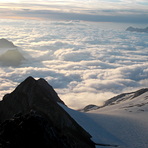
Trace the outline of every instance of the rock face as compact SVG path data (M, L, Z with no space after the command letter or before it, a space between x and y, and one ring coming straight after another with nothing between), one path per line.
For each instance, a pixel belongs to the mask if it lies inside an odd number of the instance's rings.
M143 32L148 33L148 27L141 29L143 28L139 28L129 27L125 30L127 31L136 32Z
M5 95L3 99L0 103L0 147L5 148L16 148L37 147L64 148L95 148L95 145L93 141L90 140L91 136L80 126L75 121L57 102L64 104L64 102L59 98L57 94L51 86L43 79L36 80L32 77L28 77L25 81L20 84L12 93Z

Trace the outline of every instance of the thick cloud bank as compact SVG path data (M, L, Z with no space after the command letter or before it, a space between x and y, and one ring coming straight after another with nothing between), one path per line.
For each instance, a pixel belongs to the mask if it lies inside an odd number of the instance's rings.
M27 61L15 68L9 66L5 67L0 67L0 90L1 98L6 93L10 92L23 80L30 75L36 78L43 77L54 87L61 98L67 105L73 108L80 108L91 103L98 105L103 102L103 101L123 92L127 92L136 90L140 88L147 87L148 69L147 56L148 58L148 48L147 35L146 33L126 32L125 29L120 30L115 27L106 28L97 23L84 23L76 21L77 22L57 22L15 21L6 21L4 20L0 22L0 34L1 38L6 38L11 41L16 45L21 48L22 52L27 53Z

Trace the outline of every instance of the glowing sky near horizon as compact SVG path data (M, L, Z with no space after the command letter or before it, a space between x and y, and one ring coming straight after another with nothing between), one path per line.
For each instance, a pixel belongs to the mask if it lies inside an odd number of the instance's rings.
M56 1L50 0L36 0L32 1L28 0L0 0L0 18L14 18L35 19L66 20L81 20L85 21L104 22L133 22L140 23L138 22L147 23L148 21L148 12L147 7L148 3L147 0L54 0Z

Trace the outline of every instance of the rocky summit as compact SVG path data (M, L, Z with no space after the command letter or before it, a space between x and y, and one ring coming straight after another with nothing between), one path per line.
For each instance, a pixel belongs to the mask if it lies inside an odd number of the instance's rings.
M60 103L65 105L63 101L59 98L57 94L51 86L43 79L35 80L33 77L29 77L16 87L16 88L13 92L4 96L2 101L0 101L0 147L3 148L34 148L32 147L53 148L95 148L95 143L90 139L91 135L84 130L63 108L59 105Z

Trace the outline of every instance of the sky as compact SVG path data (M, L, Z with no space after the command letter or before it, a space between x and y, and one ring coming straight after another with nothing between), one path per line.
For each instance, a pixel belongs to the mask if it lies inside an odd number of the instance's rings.
M124 23L122 22L129 23L148 23L148 9L147 11L148 4L147 0L53 0L55 1L49 0L36 0L32 1L28 0L0 0L0 18L22 19L49 20L80 20L84 21L103 22L119 22Z

